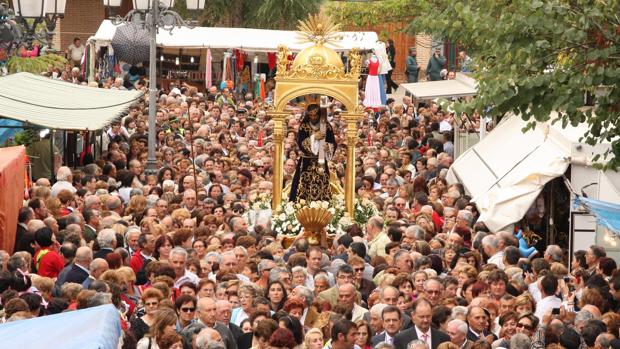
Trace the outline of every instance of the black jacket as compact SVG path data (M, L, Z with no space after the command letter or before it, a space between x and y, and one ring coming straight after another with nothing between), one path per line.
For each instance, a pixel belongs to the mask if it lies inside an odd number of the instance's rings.
M395 336L393 344L395 349L407 349L408 344L412 341L418 339L416 330L414 325L409 329L401 332ZM431 343L432 345L430 349L436 349L439 344L450 341L450 336L443 332L433 328L431 328Z

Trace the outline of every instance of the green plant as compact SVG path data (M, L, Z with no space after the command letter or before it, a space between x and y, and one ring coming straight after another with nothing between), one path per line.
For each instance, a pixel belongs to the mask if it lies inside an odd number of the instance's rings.
M40 74L47 71L49 64L56 68L63 69L67 61L64 57L54 54L49 54L31 58L27 58L15 56L11 56L8 61L7 67L10 74L20 72L27 72L35 74Z

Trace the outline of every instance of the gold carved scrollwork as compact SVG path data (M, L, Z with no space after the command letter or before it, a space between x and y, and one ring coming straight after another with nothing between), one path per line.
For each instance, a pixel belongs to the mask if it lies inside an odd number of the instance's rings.
M356 80L359 78L361 71L361 56L357 48L353 48L349 54L349 72L347 75L348 78L352 80Z
M322 64L323 58L319 56L315 56L310 58L310 63L306 64L302 64L295 67L290 71L287 77L291 79L316 79L339 80L347 80L348 78L343 69L334 65L326 64Z
M289 63L288 57L291 55L291 51L284 45L279 45L278 47L277 62L277 76L280 77L284 77L288 75L288 72L287 67Z

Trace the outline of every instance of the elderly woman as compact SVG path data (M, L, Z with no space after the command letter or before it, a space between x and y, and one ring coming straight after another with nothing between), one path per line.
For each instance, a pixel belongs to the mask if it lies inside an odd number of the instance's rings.
M238 289L237 293L239 297L240 307L233 309L231 316L231 322L238 326L246 319L248 318L253 310L253 304L254 300L259 296L259 291L255 285L247 283L243 283Z
M137 340L139 340L150 331L150 327L154 325L156 319L155 315L160 303L164 298L162 292L155 288L149 288L142 293L141 301L145 311L145 313L142 317L138 317L131 321L131 327Z
M292 283L291 287L294 288L297 286L305 286L305 282L307 275L307 269L301 266L296 266L292 268Z

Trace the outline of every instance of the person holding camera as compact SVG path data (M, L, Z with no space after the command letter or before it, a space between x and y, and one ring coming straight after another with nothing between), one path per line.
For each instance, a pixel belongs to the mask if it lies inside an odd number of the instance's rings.
M441 71L445 65L446 61L445 57L441 55L441 48L437 47L433 55L429 60L427 67L427 80L432 81L436 81L441 80Z

